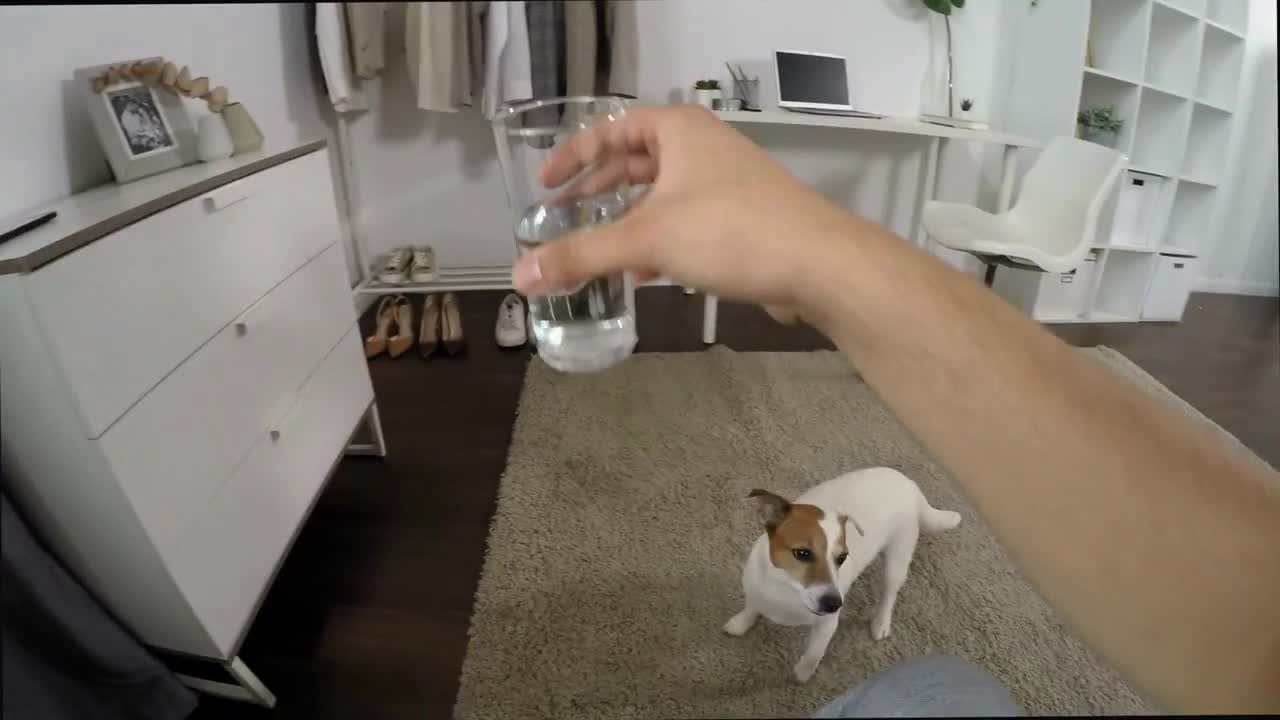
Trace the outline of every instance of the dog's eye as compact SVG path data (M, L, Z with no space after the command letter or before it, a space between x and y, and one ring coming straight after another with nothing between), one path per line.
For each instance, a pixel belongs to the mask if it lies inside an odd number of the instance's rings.
M812 561L813 557L811 550L804 548L795 548L792 552L794 557L801 562L808 562Z
M837 567L841 565L846 561L847 557L847 551L846 553L842 553L837 556L836 561Z

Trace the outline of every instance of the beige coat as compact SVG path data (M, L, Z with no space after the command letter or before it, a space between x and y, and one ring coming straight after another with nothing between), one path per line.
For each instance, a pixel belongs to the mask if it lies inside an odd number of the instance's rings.
M479 99L482 89L483 37L482 18L487 2L410 2L406 8L406 59L418 107L429 110L452 112Z

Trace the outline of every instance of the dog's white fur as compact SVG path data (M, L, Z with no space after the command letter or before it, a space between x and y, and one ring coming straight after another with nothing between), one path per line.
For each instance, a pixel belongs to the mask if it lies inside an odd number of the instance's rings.
M791 503L815 505L824 511L820 523L829 545L824 557L838 586L822 585L807 587L772 563L767 532L756 541L745 563L742 578L746 607L726 623L723 630L734 637L744 635L761 615L778 624L812 626L805 651L794 667L795 676L802 684L813 676L837 627L841 610L820 615L818 599L837 591L842 601L852 584L881 550L885 555L883 588L880 603L870 623L871 636L878 641L889 635L896 596L906 578L920 530L939 532L956 527L961 521L959 513L932 508L915 483L905 475L891 468L880 467L850 472L827 481L805 492ZM845 531L847 559L837 568L838 515L849 516Z

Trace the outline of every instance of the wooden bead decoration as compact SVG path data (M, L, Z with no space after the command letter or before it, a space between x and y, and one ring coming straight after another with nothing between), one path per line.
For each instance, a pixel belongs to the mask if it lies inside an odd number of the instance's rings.
M178 67L174 63L162 60L138 61L110 67L92 80L92 92L99 93L119 82L139 81L148 87L163 87L181 96L205 99L210 112L219 113L229 104L229 90L224 85L210 88L211 82L207 76L193 78L187 66Z
M188 67L183 65L175 80L175 86L181 95L186 96L190 96L190 92L192 84L192 78Z
M224 86L219 86L210 91L206 99L208 108L211 112L218 113L227 105L228 99L228 89Z

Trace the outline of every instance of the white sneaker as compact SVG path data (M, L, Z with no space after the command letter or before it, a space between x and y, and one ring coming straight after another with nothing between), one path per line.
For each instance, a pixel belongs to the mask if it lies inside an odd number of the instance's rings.
M499 307L495 331L495 338L498 345L504 348L514 348L525 344L527 339L524 304L518 295L511 293L506 296Z
M417 283L433 281L437 276L437 271L435 255L432 246L415 246L412 251L412 263L409 275L411 281Z
M407 248L401 247L392 250L383 261L376 274L377 279L381 282L391 284L397 284L405 282L408 268L412 258L412 252Z

